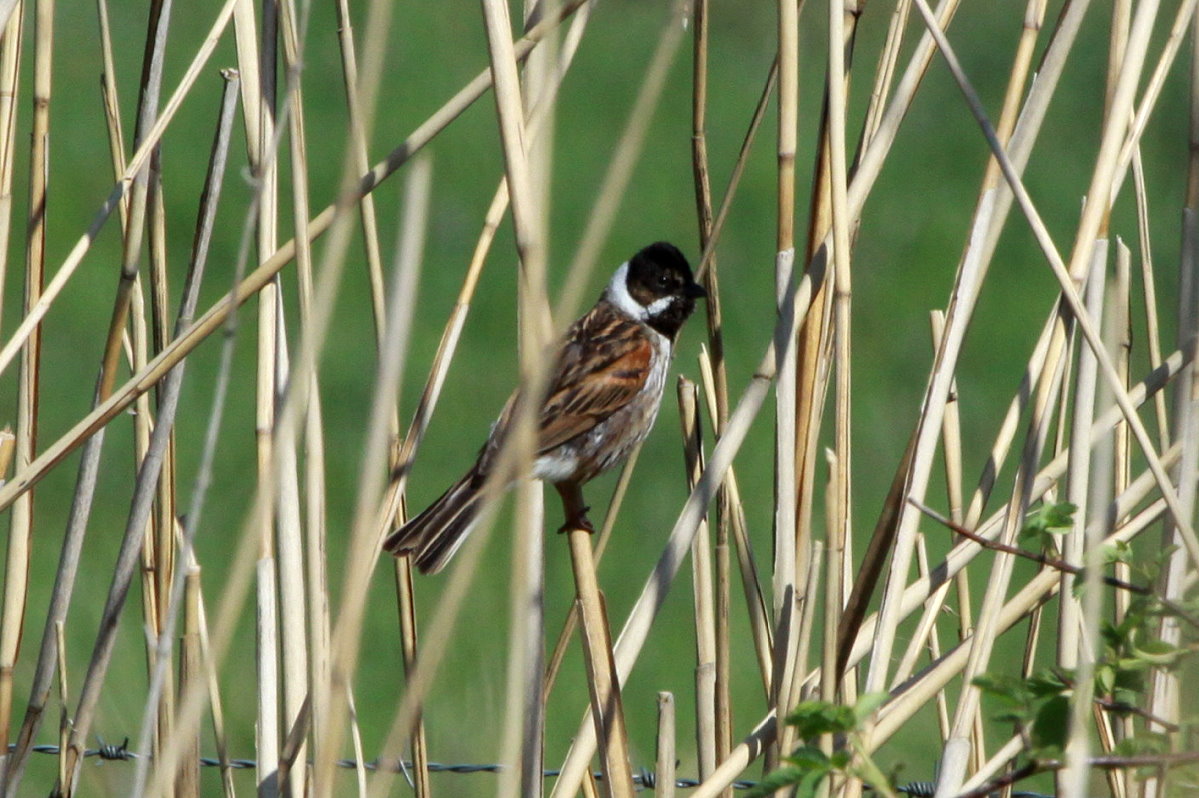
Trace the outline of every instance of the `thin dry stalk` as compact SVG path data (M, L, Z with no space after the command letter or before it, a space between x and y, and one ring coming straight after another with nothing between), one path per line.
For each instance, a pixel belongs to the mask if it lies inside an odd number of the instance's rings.
M845 565L843 561L845 544L843 534L846 529L837 522L843 517L837 503L836 480L830 479L826 489L826 536L828 553L824 589L824 621L819 693L821 700L831 702L837 701L839 676L836 663L837 631L840 625L844 594L842 581ZM835 452L826 452L830 476L838 473ZM832 752L831 736L820 744L827 754Z
M0 39L0 300L4 295L9 259L9 247L12 222L14 162L16 147L16 129L19 89L18 77L21 48L22 14L16 14L8 19ZM3 753L0 758L8 755Z
M183 691L204 683L204 673L200 634L199 589L198 570L192 568L186 578L183 633L180 648L179 690ZM194 734L188 734L189 742L183 748L174 792L181 798L200 798L200 734L198 728Z
M725 484L729 494L729 505L733 537L737 552L738 562L757 660L766 698L771 695L772 666L771 661L772 642L767 609L745 525L745 518L734 468L730 467ZM714 417L717 409L713 375L706 351L702 349L699 359L701 375L710 414ZM727 613L721 609L719 617L727 619Z
M276 249L277 179L275 136L275 73L276 5L266 3L262 8L261 29L257 28L252 0L240 0L233 16L246 125L249 166L256 186L256 239L259 265ZM279 792L279 745L285 730L280 728L278 595L275 542L274 503L261 502L256 523L259 541L259 560L257 566L256 663L257 667L256 778L259 794L271 798ZM258 296L256 379L255 441L257 453L257 481L259 493L276 496L276 486L271 480L274 470L291 472L292 462L272 463L272 453L275 448L277 387L281 301L277 276L264 285Z
M350 141L358 174L366 173L370 166L359 106L357 53L354 38L354 29L347 0L339 0L336 7L338 38L342 63L342 76L346 94L346 108L350 134ZM381 348L386 323L385 314L385 289L378 235L378 229L373 195L366 193L359 199L364 249L374 315L377 347Z
M852 295L850 264L850 229L853 224L847 198L846 114L848 69L844 53L853 29L846 30L842 9L830 0L829 12L828 119L830 202L834 269L834 354L836 366L835 443L836 468L834 472L835 498L832 508L836 532L830 543L842 552L851 535L852 525L851 513L852 499L850 435L851 431L851 317ZM840 607L840 588L830 594Z
M715 567L716 597L714 713L715 717L715 756L711 766L727 757L731 745L730 664L730 647L728 621L731 604L731 567L729 545L729 534L731 523L729 489L724 485L717 500L717 533ZM701 252L713 248L713 214L706 134L709 23L708 0L699 0L693 4L692 125L692 161ZM728 418L728 388L724 354L723 327L717 263L714 253L706 256L708 265L703 276L707 297L705 304L708 335L709 364L713 374L716 411L712 416L716 437L720 436Z
M530 396L540 396L548 375L543 356L549 342L551 326L545 276L545 199L540 190L546 184L535 180L530 159L526 118L506 1L484 0L482 4L495 92L496 105L520 269L518 286L519 350L522 389ZM544 583L542 556L542 498L540 486L526 479L519 482L512 564L513 580L505 753L505 761L513 761L518 748L522 753L520 775L507 777L500 794L515 795L518 782L527 794L540 792L541 681L544 667L542 642L544 622L541 599ZM520 475L527 473L535 451L535 406L527 402L518 405L514 417L512 438ZM610 759L604 772L614 780L625 778L616 761ZM627 741L621 741L624 753L627 758ZM619 728L624 727L617 708Z
M707 520L703 519L692 542L691 551L693 589L693 604L696 650L695 684L696 688L696 741L700 778L704 780L717 764L716 655L716 633L717 623L713 590L711 541ZM702 434L698 412L698 386L681 375L676 385L683 442L688 492L694 489L704 466Z
M416 666L418 635L414 588L412 584L412 570L410 562L398 557L395 563L397 592L397 603L400 615L401 639L405 674L410 678ZM427 745L424 726L418 706L412 742L412 751L414 790L418 798L424 798L431 795L429 781Z
M957 523L964 523L964 506L962 466L962 440L959 416L959 397L956 380L950 386L951 394L947 401L942 426L942 451L945 464L947 496L950 517ZM973 632L973 611L967 571L962 571L955 579L959 640L965 639ZM944 334L945 317L943 311L932 311L931 320L934 351L940 347ZM976 749L982 750L976 739L973 743ZM937 698L943 700L943 694Z
M1118 367L1125 387L1130 387L1132 346L1131 307L1131 251L1118 237L1115 275L1116 295L1112 310L1115 315L1113 322L1119 336ZM1119 495L1127 490L1131 477L1131 436L1126 425L1121 422L1113 430L1114 447L1112 465L1114 494ZM1124 621L1131 598L1125 591L1116 591L1113 597L1113 620L1118 625ZM1119 741L1134 735L1134 720L1130 715L1117 719L1114 738ZM1131 564L1118 561L1114 566L1113 576L1124 581L1131 581ZM1118 792L1118 798L1125 798L1129 793L1128 778L1123 774L1116 774L1114 787ZM1128 520L1125 515L1114 520L1115 525L1122 525Z
M26 310L39 299L44 279L44 257L46 237L45 217L48 176L49 107L53 20L53 3L44 0L36 5L35 45L34 116L30 165L30 212L28 218L24 306ZM7 752L7 732L12 705L13 673L25 619L29 567L32 554L33 499L31 495L14 507L9 536L2 620L0 630L0 721L4 729L0 736ZM18 416L16 438L17 467L27 464L36 448L41 339L31 339L23 351L18 391ZM12 50L11 40L5 49Z

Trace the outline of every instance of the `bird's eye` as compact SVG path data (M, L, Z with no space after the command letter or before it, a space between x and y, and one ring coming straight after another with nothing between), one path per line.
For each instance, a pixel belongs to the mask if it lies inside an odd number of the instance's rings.
M657 279L658 286L662 288L667 288L670 284L670 280L667 274L660 274Z

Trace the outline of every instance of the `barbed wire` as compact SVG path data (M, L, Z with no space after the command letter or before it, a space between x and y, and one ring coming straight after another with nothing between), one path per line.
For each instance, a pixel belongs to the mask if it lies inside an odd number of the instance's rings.
M138 754L128 749L128 737L119 744L106 744L99 738L99 747L92 749L86 749L83 754L84 758L99 758L105 761L132 761L139 758ZM462 774L485 773L500 773L505 769L505 765L471 763L449 764L430 762L427 766L428 772ZM361 764L365 770L408 774L415 765L403 759L384 763L377 759ZM930 798L935 792L935 782L922 781L910 783L896 788L896 792L916 798ZM656 786L656 773L642 769L633 775L634 787L652 789ZM258 765L253 759L229 759L227 765L232 769L255 769ZM44 744L32 746L30 750L35 753L59 755L60 746ZM701 784L700 780L689 778L676 778L675 786L679 788L694 788ZM738 790L747 790L757 786L757 781L738 780L729 785ZM221 767L221 759L201 756L198 761L202 767ZM338 768L357 769L360 765L355 759L338 759L335 763ZM1036 793L1017 792L1012 795L1028 798L1050 798ZM545 769L542 776L548 778L558 776L560 771L556 769ZM603 780L603 773L597 771L594 775L597 780ZM10 743L7 750L12 753L17 746Z

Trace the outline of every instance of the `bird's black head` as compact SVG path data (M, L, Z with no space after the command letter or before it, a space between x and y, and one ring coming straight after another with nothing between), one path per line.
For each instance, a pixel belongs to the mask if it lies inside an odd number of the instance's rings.
M639 311L640 320L670 339L674 339L682 325L695 309L695 299L708 296L706 292L694 279L691 268L683 254L674 246L665 242L657 242L642 249L628 261L624 276L627 295Z

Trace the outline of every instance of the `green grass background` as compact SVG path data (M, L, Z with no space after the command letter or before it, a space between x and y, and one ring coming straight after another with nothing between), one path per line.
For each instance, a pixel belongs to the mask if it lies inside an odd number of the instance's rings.
M931 69L864 212L854 259L854 424L855 534L861 549L916 416L930 358L927 311L945 304L988 150L940 58ZM551 294L560 286L667 15L665 3L607 0L600 3L560 96L555 124L549 243ZM401 419L409 419L502 167L490 93L434 141L430 224L409 365L402 384ZM467 466L515 380L515 253L507 221L489 258L454 366L410 483L411 507L424 506ZM991 271L959 371L967 478L976 475L1054 295L1054 281L1022 219L1013 212ZM509 559L502 527L487 550L484 568L426 704L430 755L439 762L497 762L504 709ZM58 9L52 106L48 268L55 270L107 193L113 181L100 107L98 35L91 4L61 3ZM396 1L371 156L378 159L488 62L479 8L473 3L430 4ZM330 570L335 594L356 491L375 361L361 247L354 247L321 367L328 454ZM731 393L737 398L763 352L773 324L775 110L772 103L719 248ZM1091 9L1025 178L1059 248L1067 253L1098 145L1106 60L1108 3ZM683 47L589 292L596 296L612 267L647 242L667 238L698 258L690 159L690 57ZM89 406L120 262L118 226L113 220L45 322L40 447L58 438ZM774 4L713 2L708 136L714 194L720 198L775 50ZM615 627L627 614L686 494L675 405L669 394L600 573ZM254 488L254 316L252 303L242 314L232 391L197 548L211 613L223 589L225 567ZM653 767L655 692L674 690L679 707L681 775L693 775L693 644L688 578L682 575L625 692L634 767ZM67 631L73 710L129 505L133 469L130 419L110 424L99 490ZM236 64L228 35L163 142L171 279L182 280L220 91L219 68ZM1172 317L1186 146L1186 78L1177 64L1143 142L1162 312ZM304 79L313 208L334 198L345 146L344 99L331 3L315 3L306 45ZM404 689L392 581L386 561L374 576L355 693L368 757L375 756ZM15 722L23 709L79 458L72 456L38 486L30 612L17 675ZM949 33L990 112L996 116L1024 10L1022 2L965 3ZM130 600L94 730L108 742L138 735L146 677L137 593ZM809 2L802 15L798 228L803 231L823 73L825 10ZM736 461L759 567L769 571L773 432L767 408ZM253 607L248 605L221 681L232 756L254 757ZM213 339L190 357L178 424L181 502L188 503L212 392L218 345ZM208 307L229 285L250 191L239 127L201 306ZM131 141L145 24L143 4L119 2L111 9L125 140ZM586 694L581 659L572 652L547 712L546 762L556 766L576 729ZM742 607L733 610L735 735L746 732L765 712ZM849 130L856 135L891 8L872 2L861 19ZM165 91L172 91L210 22L214 4L177 3L171 31ZM939 751L928 711L882 754L881 763L905 762L904 778L931 778ZM573 595L565 544L549 533L546 548L548 629L556 635ZM122 795L133 767L87 763L83 795ZM394 252L401 181L393 178L376 191L385 256ZM14 244L4 293L2 330L19 322L22 249ZM434 776L440 795L490 794L495 775ZM26 200L29 86L22 86L16 198ZM674 370L696 379L702 321L684 332ZM34 756L22 794L45 795L55 773L53 757ZM1126 186L1112 228L1136 248L1131 192ZM430 618L445 577L418 581L420 616ZM15 421L15 372L0 376L0 414ZM599 517L615 479L607 475L587 490ZM282 274L292 333L296 330L294 270ZM54 707L38 741L53 742ZM218 791L215 770L204 771L206 794ZM240 791L253 790L249 770L237 776ZM556 526L557 501L547 495L547 515ZM903 63L920 28L912 21ZM1144 372L1143 345L1134 374Z

